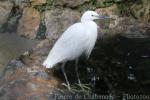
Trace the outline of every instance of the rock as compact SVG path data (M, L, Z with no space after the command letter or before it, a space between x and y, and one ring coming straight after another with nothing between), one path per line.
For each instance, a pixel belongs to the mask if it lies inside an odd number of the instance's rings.
M117 27L115 28L118 32L120 29L120 34L121 32L123 37L124 36L130 38L146 38L150 36L148 32L148 31L150 28L150 24L149 23L145 23L141 21L136 20L131 18L122 18L118 23Z
M48 1L46 0L30 0L30 3L31 1L33 6L38 5L42 5L46 3Z
M3 76L3 74L5 67L5 65L1 64L0 65L0 80Z
M57 86L61 83L61 80L57 77L54 76L52 71L49 71L44 68L46 67L41 66L41 64L43 61L43 54L41 54L45 52L40 53L39 51L42 51L45 47L47 45L41 45L43 48L42 48L38 46L31 52L28 53L30 54L24 55L23 55L16 60L14 60L10 61L7 65L5 69L5 72L0 82L0 100L7 100L11 99L16 100L27 100L31 99L34 100L55 100L53 92L56 91L56 93L62 92L59 90ZM43 40L46 41L42 44L47 44L47 40ZM46 50L45 55L49 52L47 51ZM46 48L47 50L47 47ZM51 93L53 94L50 94Z
M97 21L99 22L97 23L100 28L99 27L99 32L98 36L103 37L104 34L105 36L105 32L106 34L107 30L110 30L108 29L116 26L116 22L115 21L117 20L105 19L101 19ZM113 5L113 6L105 8L99 8L95 10L97 13L103 16L108 16L114 19L115 19L119 16L117 16L118 9L116 4Z
M107 16L113 15L117 15L118 13L118 8L116 4L113 4L112 6L105 8L100 8L96 9L96 13L97 12L102 15L109 15Z
M62 21L62 28L64 32L70 25L71 25L79 21L80 21L80 13L79 12L68 9L65 9L62 13L60 21Z
M7 65L6 70L9 71L7 70L13 71L17 69L19 69L19 67L22 67L24 65L21 61L17 60L11 60Z
M54 3L55 5L64 6L64 5L72 8L79 6L85 3L91 1L89 0L77 0L79 1L75 0L55 0Z
M47 39L43 40L35 47L39 48L48 47L50 46L50 41Z
M139 3L134 3L130 6L130 10L133 16L144 21L149 22L150 20L150 10L149 6L150 6L149 0L141 0L141 2Z
M30 5L30 0L8 0L15 4L15 6L18 6L21 10L26 7Z
M145 38L149 37L149 34L150 24L146 22L141 21L138 19L139 20L132 18L134 17L120 17L118 16L119 12L119 10L116 4L113 5L113 6L105 8L100 8L95 10L100 14L102 15L106 15L109 16L113 19L109 20L108 19L106 20L100 20L98 24L100 26L99 30L100 35L98 36L105 37L112 37L118 35L119 35L130 38ZM104 36L101 36L102 35Z
M113 0L96 0L96 2L95 6L98 8L104 8L112 6L114 4Z
M80 18L80 13L74 10L68 9L63 9L65 10L57 9L58 8L48 11L45 12L45 21L47 29L47 31L46 29L47 38L55 39L59 37L68 27L76 22L78 22Z
M0 29L2 25L7 22L9 16L13 7L13 3L12 3L8 1L0 1L0 16L1 14L0 21Z
M73 8L79 6L85 3L91 1L89 0L77 0L79 1L75 0L55 0L54 3L56 5L65 6L63 5Z
M28 7L24 9L23 14L20 20L19 19L19 24L17 29L17 33L23 36L27 37L31 39L34 39L36 36L40 23L40 13L35 9L30 7L29 9Z
M117 17L117 20L116 18L115 23L113 27L108 29L107 28L107 33L105 33L106 38L107 37L111 36L111 37L113 36L120 35L124 37L131 38L146 38L150 37L149 30L150 32L149 28L150 30L150 24L139 20L134 19L130 17Z

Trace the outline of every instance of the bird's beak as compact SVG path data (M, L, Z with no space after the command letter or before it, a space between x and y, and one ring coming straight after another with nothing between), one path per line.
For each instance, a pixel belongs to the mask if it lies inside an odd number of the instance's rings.
M98 18L101 19L111 19L111 17L107 16L102 16L100 14Z

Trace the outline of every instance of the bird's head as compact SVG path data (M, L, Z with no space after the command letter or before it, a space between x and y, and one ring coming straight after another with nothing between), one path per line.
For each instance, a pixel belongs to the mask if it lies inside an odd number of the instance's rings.
M81 22L90 21L97 19L104 19L109 18L111 17L103 16L102 16L97 13L93 11L87 11L82 15L81 20Z

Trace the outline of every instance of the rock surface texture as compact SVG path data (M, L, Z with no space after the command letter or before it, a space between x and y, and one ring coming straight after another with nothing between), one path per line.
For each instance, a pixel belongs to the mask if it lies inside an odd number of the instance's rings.
M46 11L45 14L45 22L47 30L46 29L47 38L56 39L71 25L79 21L80 17L80 13L77 11L76 11L69 9L63 9L65 10L59 9L53 9L55 10Z
M60 85L61 80L58 78L54 76L52 72L48 72L41 64L44 58L43 55L47 55L48 52L50 47L50 44L48 40L43 40L43 41L32 50L34 51L26 52L17 59L15 60L10 61L6 66L5 64L5 68L1 78L0 85L0 100L7 100L11 99L16 100L38 100L36 99L43 100L53 100L55 99L53 94L55 94L52 92L60 93L62 93L61 92L57 86ZM31 52L35 52L33 53L31 55Z
M39 27L40 21L40 14L36 9L32 8L24 8L23 15L19 21L18 29L17 30L18 34L19 34L23 36L27 37L31 39L34 39L35 38Z
M0 27L6 22L7 22L9 16L13 7L13 4L11 2L7 1L0 1L0 16L1 14L0 21Z
M49 70L45 69L42 65L43 61L47 56L51 48L55 42L68 27L73 24L80 21L80 17L84 11L91 10L97 11L99 14L104 15L110 16L113 18L109 20L100 20L96 21L99 26L98 40L89 60L84 60L80 59L79 64L79 68L80 78L83 83L88 83L91 85L88 87L89 91L83 92L79 94L85 94L90 93L91 95L96 94L108 94L108 95L112 94L115 99L113 100L118 100L127 99L122 97L122 94L127 93L136 94L141 93L146 94L150 94L150 72L149 68L150 64L150 22L150 4L149 0L137 0L133 2L133 0L64 0L10 0L10 2L5 0L0 0L0 26L9 26L8 24L15 21L10 21L7 25L8 19L16 19L16 23L17 29L16 33L27 38L32 39L37 39L37 35L41 35L45 38L43 40L39 40L40 42L39 44L33 47L33 49L28 51L21 55L17 58L4 65L0 64L2 71L0 71L0 100L56 100L56 94L60 95L71 94L67 91L60 84L65 81L60 70ZM74 66L74 62L69 62L66 66L66 70L68 78L73 86L77 81L75 74ZM13 16L12 11L16 12L19 10L21 13L21 17L17 17L17 13ZM56 67L60 67L59 63Z
M75 0L55 0L55 5L63 6L67 6L73 8L81 5L85 3L91 1L89 0L77 0L79 1Z

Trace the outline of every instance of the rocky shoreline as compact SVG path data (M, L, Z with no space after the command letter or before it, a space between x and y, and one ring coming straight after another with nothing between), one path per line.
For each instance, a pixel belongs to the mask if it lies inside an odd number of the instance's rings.
M73 0L69 1L65 0L4 0L0 2L0 15L4 15L0 19L0 32L4 32L3 33L12 31L26 38L36 40L37 38L40 42L31 49L32 50L27 51L15 59L11 60L8 64L0 66L4 67L4 71L0 72L0 99L3 100L53 100L57 99L55 93L62 96L67 95L77 95L69 92L60 84L64 81L60 69L54 70L47 70L41 65L43 61L46 57L49 51L57 39L66 28L72 24L79 21L81 15L84 11L89 9L94 10L104 15L113 16L114 20L105 21L101 21L97 22L100 27L99 32L99 37L96 45L89 60L84 60L81 58L79 65L81 80L85 83L89 83L91 89L89 93L92 95L95 94L100 95L104 94L109 95L113 95L116 99L114 100L119 100L122 98L122 94L127 93L133 93L137 94L139 93L146 94L150 94L150 80L149 76L150 54L149 55L150 47L149 43L150 31L150 23L149 25L150 18L148 9L150 4L148 0L139 0L135 3L122 0L79 0L77 1ZM68 62L66 69L70 77L69 78L72 84L76 83L76 79L74 75L69 71L74 72L72 66L74 66L74 62ZM86 93L78 93L84 95Z

